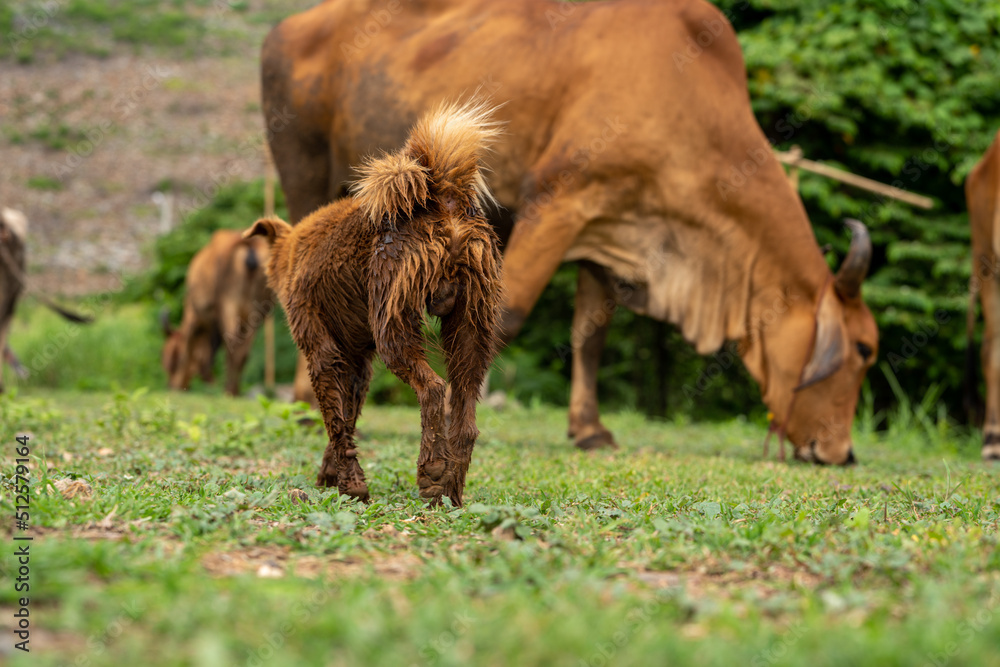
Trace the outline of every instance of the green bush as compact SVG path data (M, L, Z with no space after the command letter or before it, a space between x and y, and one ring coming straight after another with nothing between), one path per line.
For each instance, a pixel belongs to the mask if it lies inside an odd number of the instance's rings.
M66 389L108 390L117 388L162 387L167 383L160 366L160 353L162 341L149 307L138 305L116 306L109 297L95 296L76 304L77 310L95 317L90 325L80 325L67 322L47 309L29 301L20 304L11 328L10 345L30 373L28 379L20 380L5 368L4 379L8 385L18 387L42 387Z

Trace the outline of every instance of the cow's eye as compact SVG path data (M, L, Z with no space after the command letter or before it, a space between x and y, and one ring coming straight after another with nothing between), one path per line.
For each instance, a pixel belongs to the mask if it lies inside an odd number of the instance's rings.
M866 344L859 341L856 345L858 352L865 361L869 359L872 354L872 348Z
M479 217L481 214L477 206L472 205L467 208L466 213L467 216L472 218Z

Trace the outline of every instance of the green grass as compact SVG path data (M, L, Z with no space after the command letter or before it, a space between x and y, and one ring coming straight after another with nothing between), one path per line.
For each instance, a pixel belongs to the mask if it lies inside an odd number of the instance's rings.
M760 460L761 428L738 420L718 425L657 424L627 412L607 417L623 449L593 456L574 451L564 437L564 410L542 407L480 412L481 431L463 509L428 509L417 499L414 472L420 421L415 409L368 406L360 424L362 459L375 500L364 506L311 486L326 438L317 429L298 426L299 407L192 394L30 392L0 398L4 442L2 513L9 514L14 434L32 434L31 655L15 655L10 664L171 665L732 665L994 665L1000 639L1000 554L998 550L999 470L981 465L970 439L912 427L885 436L857 433L858 466L846 470ZM0 601L6 618L14 604L12 548L4 548ZM91 483L94 497L66 499L48 484L69 477ZM309 501L296 504L290 490L304 489Z
M157 0L29 0L0 8L0 35L4 35L4 45L0 52L0 59L11 59L24 65L41 59L61 59L75 53L105 58L117 49L151 50L183 57L240 53L251 47L255 49L267 28L287 16L315 4L301 0L290 3L284 0L260 0L252 4L235 0L175 0L168 2Z

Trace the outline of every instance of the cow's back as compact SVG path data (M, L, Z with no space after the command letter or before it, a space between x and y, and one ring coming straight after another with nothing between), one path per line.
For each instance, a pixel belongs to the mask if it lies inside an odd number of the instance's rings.
M438 103L480 93L503 105L497 116L509 126L490 160L492 187L500 202L512 208L538 192L538 184L566 169L587 179L593 171L627 168L636 173L667 168L701 169L689 156L699 151L671 151L671 137L679 134L705 142L724 135L723 128L746 125L742 105L719 109L708 119L693 100L706 94L747 96L741 54L731 27L716 9L702 0L617 0L578 4L529 0L489 0L388 3L335 0L287 19L268 36L263 55L263 85L279 94L296 116L295 132L314 132L316 144L326 143L331 157L331 196L341 195L352 176L351 167L368 155L400 146L416 117ZM671 186L682 189L696 179L680 178ZM699 41L712 41L711 48L696 47ZM699 52L684 55L692 43Z

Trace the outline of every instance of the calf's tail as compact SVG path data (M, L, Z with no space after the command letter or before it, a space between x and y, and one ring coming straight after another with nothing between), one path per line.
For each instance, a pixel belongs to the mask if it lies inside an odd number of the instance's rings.
M501 123L493 119L495 108L482 99L468 102L445 104L425 115L417 122L401 150L369 159L360 169L361 177L352 190L362 210L377 228L387 223L392 228L400 217L410 217L418 208L427 204L428 199L463 201L477 201L480 205L494 201L482 173L482 161L491 144L501 132Z

